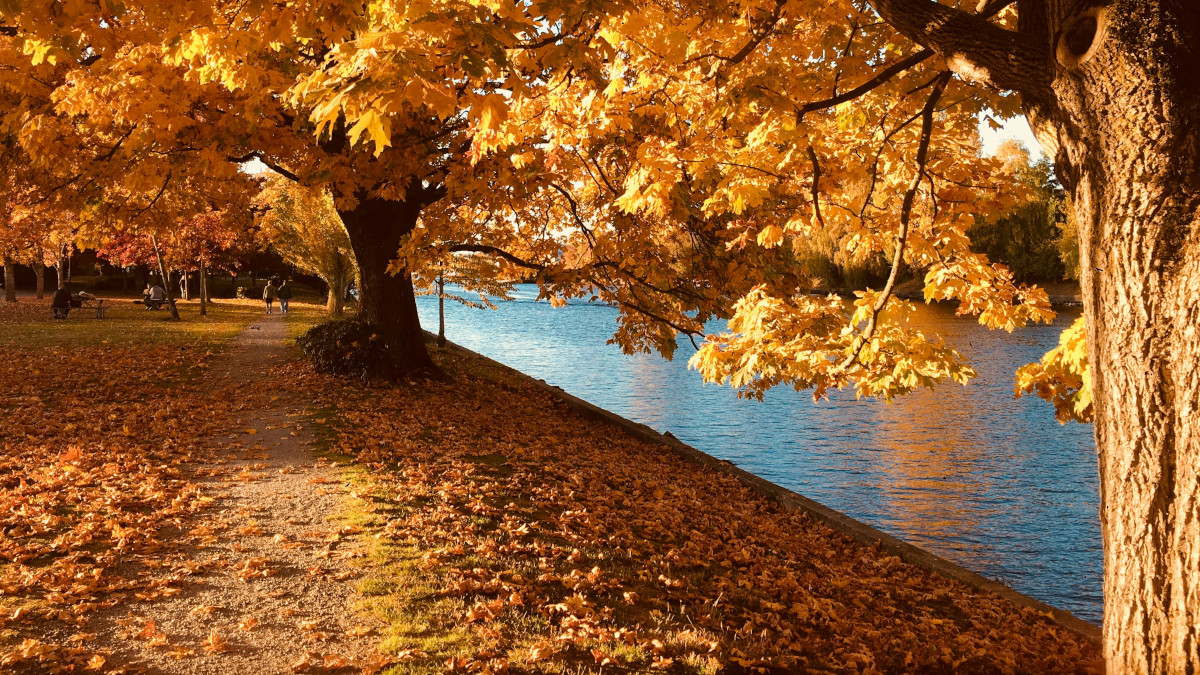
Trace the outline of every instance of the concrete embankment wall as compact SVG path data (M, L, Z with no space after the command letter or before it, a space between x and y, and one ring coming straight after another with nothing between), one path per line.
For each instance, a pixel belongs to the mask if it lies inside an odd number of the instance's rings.
M448 343L449 347L472 355L511 373L558 398L583 417L619 427L639 440L660 444L686 461L734 476L742 483L756 492L773 500L789 511L799 511L861 543L878 547L910 564L925 568L983 591L992 593L1021 606L1029 607L1050 616L1066 629L1097 643L1101 640L1100 628L1071 614L1022 594L996 581L984 577L958 565L739 468L729 461L718 459L681 442L672 435L660 433L647 426L622 417L494 360L453 343Z

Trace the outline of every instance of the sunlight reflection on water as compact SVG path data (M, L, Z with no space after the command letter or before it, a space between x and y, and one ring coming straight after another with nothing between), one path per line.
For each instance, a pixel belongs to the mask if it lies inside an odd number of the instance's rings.
M514 302L501 302L493 313L447 303L447 338L614 412L667 432L698 448L1042 600L1098 623L1101 616L1102 553L1098 519L1098 479L1091 425L1058 425L1048 404L1036 399L1014 399L1012 383L1015 368L1037 359L1056 344L1060 333L1079 313L1065 309L1053 326L1037 326L1010 333L987 330L944 307L919 307L915 318L927 334L939 334L968 357L980 375L968 386L948 385L904 397L894 404L856 400L851 392L834 392L830 400L814 403L809 394L780 389L768 393L764 402L740 400L731 389L704 384L685 364L693 349L684 339L674 362L646 355L626 356L606 342L616 326L614 308L576 303L562 309L534 301L537 287L521 286ZM437 327L437 299L418 298L423 325Z

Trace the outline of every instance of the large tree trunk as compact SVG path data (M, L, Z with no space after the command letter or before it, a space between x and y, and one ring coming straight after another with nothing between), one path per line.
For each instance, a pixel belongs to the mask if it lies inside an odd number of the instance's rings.
M340 317L344 315L344 306L346 294L350 281L349 270L340 267L331 276L328 282L327 311L331 316Z
M944 4L925 0L870 0L886 22L941 56L959 75L1018 92L1045 152L1055 159L1057 175L1069 192L1079 233L1088 348L1101 488L1101 521L1105 552L1104 651L1109 672L1124 674L1200 674L1200 236L1200 7L1195 0L1018 0L1018 31L1010 31ZM995 11L1007 4L1002 1L979 3L983 11Z
M432 373L438 372L427 351L417 311L411 277L405 269L394 275L388 272L389 265L396 256L403 238L414 229L421 210L419 205L362 196L353 210L339 211L346 228L360 270L359 299L359 314L363 319L378 325L395 347L395 364L401 373Z
M1105 564L1104 651L1110 673L1200 673L1200 219L1200 6L1193 0L1119 0L1110 6L1065 12L1049 2L1042 35L1050 42L1058 34L1052 96L1025 98L1044 148L1056 156L1057 173L1070 192L1080 236L1082 276L1101 488L1101 511Z
M4 256L3 261L3 265L5 296L5 302L17 302L15 276L15 262L10 256Z
M35 272L36 284L36 298L39 300L44 299L45 291L45 266L41 259L40 252L39 250L39 259L34 262L33 267Z

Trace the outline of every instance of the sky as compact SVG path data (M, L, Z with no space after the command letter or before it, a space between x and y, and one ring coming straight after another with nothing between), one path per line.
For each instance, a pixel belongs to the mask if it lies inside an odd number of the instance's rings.
M1003 127L998 130L993 130L986 122L981 120L980 131L984 152L989 155L994 154L998 145L1005 140L1011 139L1022 143L1030 153L1031 160L1036 161L1042 158L1042 152L1025 117L1021 115L1005 121L1001 120Z

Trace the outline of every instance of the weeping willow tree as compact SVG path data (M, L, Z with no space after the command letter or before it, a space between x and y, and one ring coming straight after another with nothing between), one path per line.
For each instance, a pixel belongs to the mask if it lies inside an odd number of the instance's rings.
M319 276L328 286L327 309L331 315L339 316L343 314L344 301L349 284L357 278L358 269L348 235L328 191L315 189L281 178L272 178L266 183L257 200L261 211L259 222L261 234L267 244L289 263L302 271Z

